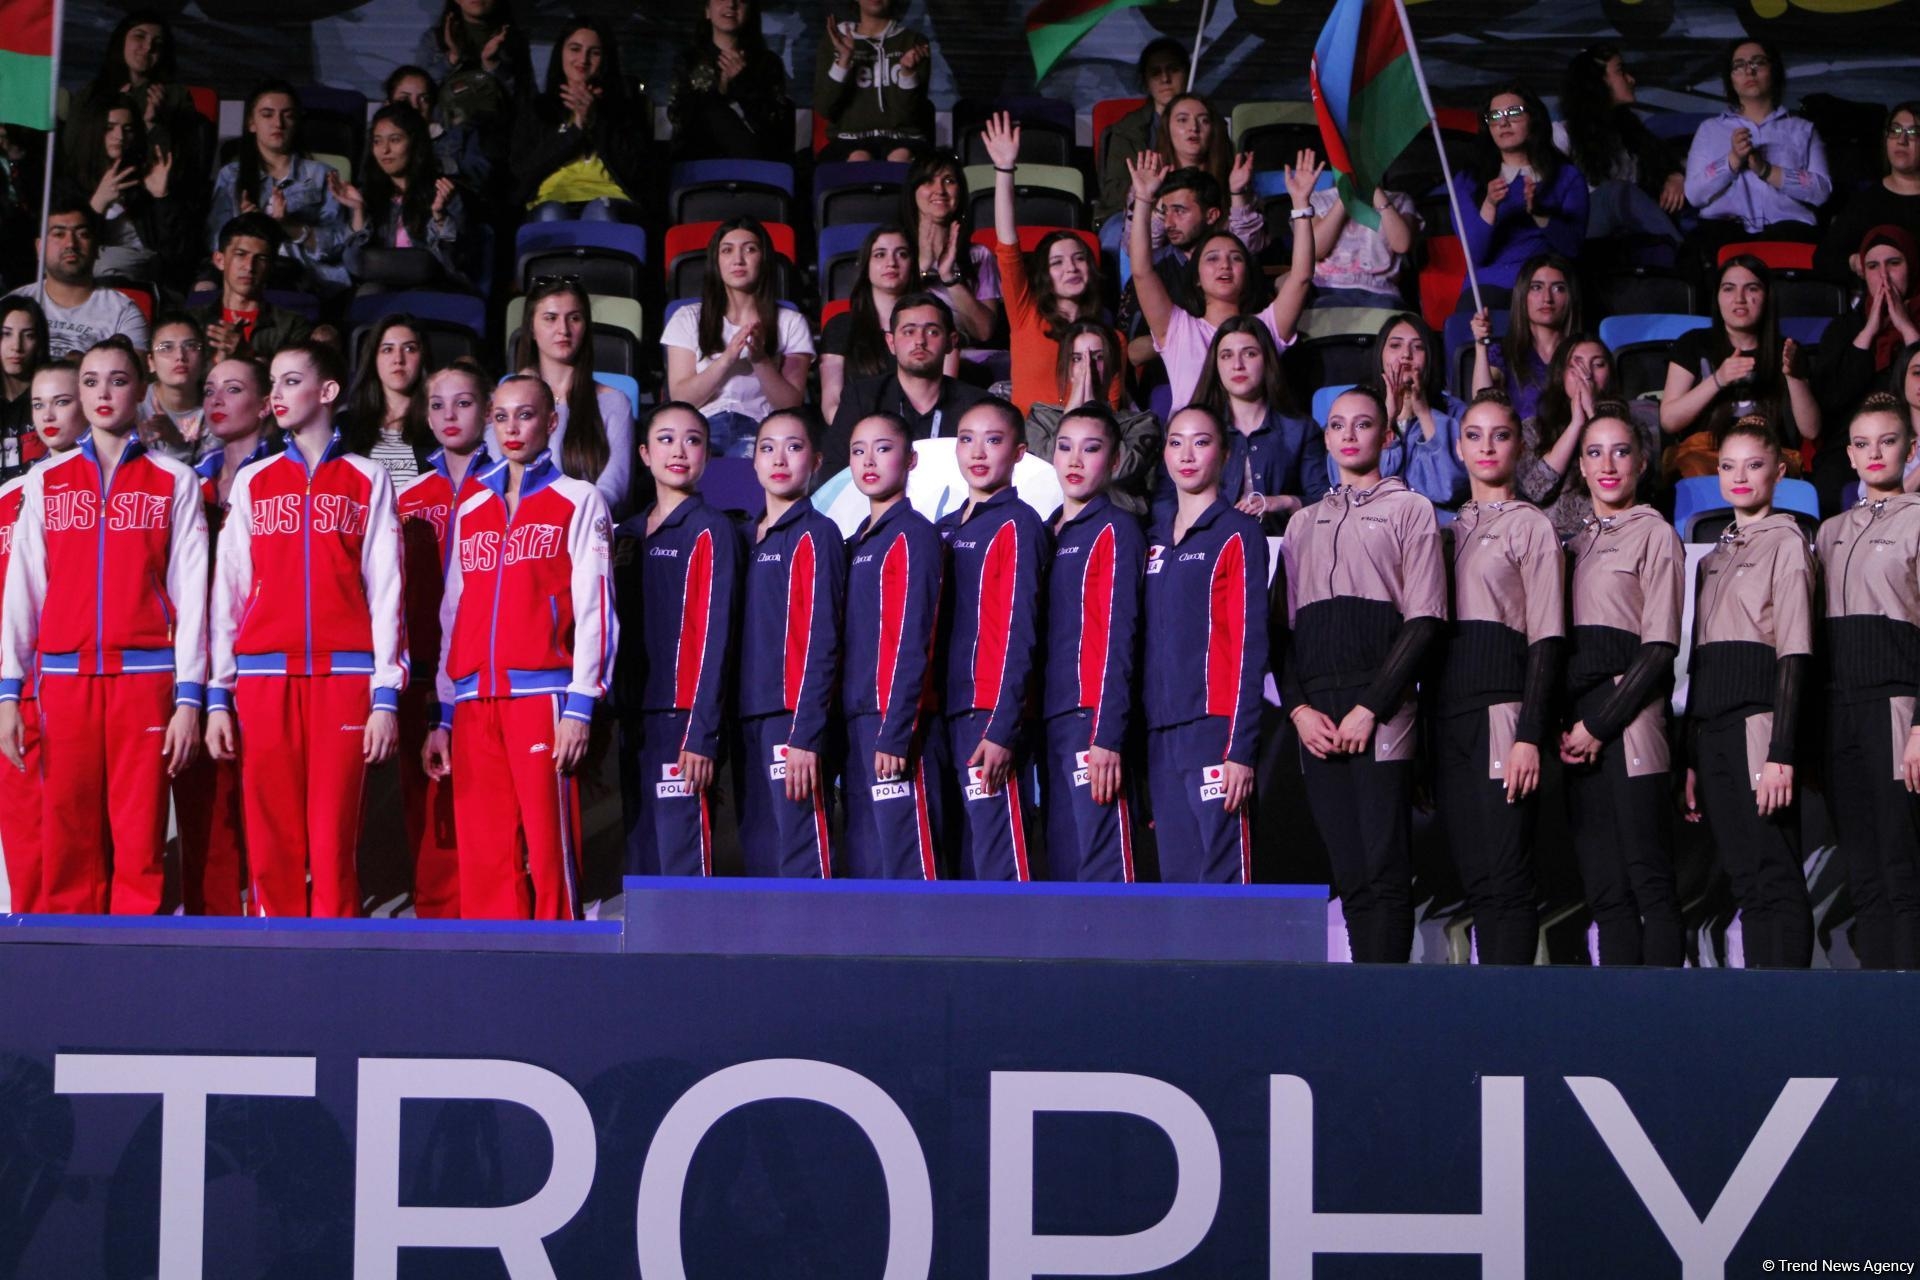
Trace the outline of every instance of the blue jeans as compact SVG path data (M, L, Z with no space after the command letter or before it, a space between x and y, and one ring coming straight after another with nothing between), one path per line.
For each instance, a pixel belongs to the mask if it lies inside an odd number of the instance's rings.
M732 411L721 411L707 416L709 434L708 445L710 456L751 457L759 422L750 416Z

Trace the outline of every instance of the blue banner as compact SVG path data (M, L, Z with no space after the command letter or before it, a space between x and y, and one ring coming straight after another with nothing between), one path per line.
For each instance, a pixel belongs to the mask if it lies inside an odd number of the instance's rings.
M905 1278L1147 1274L1186 1277L1744 1277L1802 1270L1907 1275L1920 1257L1920 1025L1908 976L1350 968L1342 966L573 954L56 944L0 943L0 1277L390 1277Z

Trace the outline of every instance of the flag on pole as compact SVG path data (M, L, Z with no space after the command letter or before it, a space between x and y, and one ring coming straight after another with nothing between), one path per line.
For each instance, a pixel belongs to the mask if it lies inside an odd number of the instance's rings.
M1430 125L1416 70L1394 0L1338 0L1316 44L1310 71L1311 93L1330 167L1338 173L1337 188L1352 219L1377 229L1378 215L1371 203L1374 190L1408 143Z
M1159 0L1042 0L1029 11L1026 21L1026 33L1035 66L1036 81L1044 78L1056 62L1096 24L1111 13L1124 9L1159 3Z
M47 132L53 128L52 94L54 57L55 7L53 0L0 0L0 123L12 123Z

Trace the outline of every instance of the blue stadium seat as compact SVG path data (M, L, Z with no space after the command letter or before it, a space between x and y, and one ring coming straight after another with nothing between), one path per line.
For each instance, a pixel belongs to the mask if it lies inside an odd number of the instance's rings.
M900 194L909 166L904 163L880 161L830 163L817 166L813 176L814 226L822 229L840 224L888 222L897 220Z
M1257 171L1253 177L1253 191L1256 197L1263 198L1288 196L1284 170ZM1337 180L1337 173L1330 168L1324 170L1316 181L1315 191L1333 189Z
M1779 322L1779 327L1783 337L1792 339L1801 346L1809 349L1817 346L1832 321L1832 316L1781 316Z
M858 253L866 237L879 223L858 223L822 227L819 232L818 253L818 284L823 301L833 301L849 297L859 272Z
M1313 421L1320 426L1324 427L1333 402L1342 394L1352 389L1355 384L1330 384L1320 388L1314 392L1311 410Z
M1774 506L1776 510L1790 513L1817 524L1820 518L1818 491L1808 479L1788 478L1780 481L1776 488L1774 496Z
M1721 493L1717 476L1684 477L1675 483L1673 525L1684 541L1692 541L1694 530L1704 518L1729 510Z
M1668 348L1673 341L1688 332L1709 327L1712 322L1707 317L1669 314L1646 314L1608 317L1600 322L1599 337L1613 355L1616 383L1622 395L1631 398L1664 388Z
M515 234L516 265L513 277L523 291L534 274L581 274L590 293L634 294L633 288L598 288L601 283L617 285L618 281L587 280L586 276L602 274L593 268L558 270L570 260L577 264L593 258L619 268L619 274L639 279L648 260L648 240L643 228L615 222L564 221L521 224Z
M596 383L622 392L628 399L630 408L637 414L641 404L641 396L638 380L628 375L595 371L593 377Z
M669 176L669 221L676 224L752 216L764 222L790 223L795 185L793 167L783 162L729 159L692 161L674 165Z
M463 327L478 335L487 332L486 301L473 295L433 291L407 291L364 295L355 298L348 304L347 317L350 324L357 325L375 321L388 314L407 313L423 321Z
M1681 478L1675 487L1673 524L1685 542L1704 542L1717 538L1731 515L1731 509L1721 495L1718 476ZM1811 535L1819 523L1819 507L1817 491L1812 483L1804 479L1788 478L1780 481L1774 495L1775 511L1794 515Z
M1471 316L1462 312L1447 316L1443 336L1446 364L1453 393L1463 400L1471 400L1471 389L1474 341L1471 329ZM1503 309L1490 309L1489 315L1493 336L1497 340L1506 336L1510 330L1510 313Z

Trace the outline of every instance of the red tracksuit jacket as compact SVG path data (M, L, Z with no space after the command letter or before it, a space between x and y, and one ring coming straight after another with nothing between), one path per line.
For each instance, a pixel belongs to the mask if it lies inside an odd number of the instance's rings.
M911 749L923 714L939 707L933 686L933 650L942 594L945 548L937 529L902 498L877 519L864 519L848 543L850 562L846 589L845 654L842 705L845 716L879 715L876 750L905 757Z
M233 685L240 674L298 676L363 673L372 679L374 709L395 710L409 673L404 634L399 528L390 477L380 464L346 452L337 430L320 462L310 473L304 455L290 443L284 452L240 470L229 491L229 510L218 549L213 605L211 706L231 710Z
M990 713L982 736L1000 746L1011 748L1019 735L1039 665L1039 616L1045 605L1045 574L1051 539L1041 519L1010 485L969 510L965 506L947 515L937 526L948 549L944 695L944 710L948 718L981 711Z
M437 450L428 458L429 468L395 494L404 550L405 612L412 671L419 680L437 671L442 639L439 619L451 546L449 534L456 497L443 450ZM492 465L484 446L469 460L468 475L476 474Z
M106 487L90 435L76 449L45 462L27 475L0 616L0 700L18 700L38 658L39 671L71 674L174 673L177 705L202 706L206 680L208 538L198 477L190 468L130 440Z
M1059 528L1049 575L1043 713L1047 719L1081 710L1091 711L1091 744L1118 752L1125 748L1135 690L1136 651L1140 641L1141 598L1145 571L1146 542L1137 520L1102 494Z
M717 758L732 673L726 670L734 640L740 585L741 538L731 520L696 494L676 506L650 536L645 530L652 507L620 525L623 589L632 591L624 607L640 614L639 647L625 659L629 673L642 669L637 682L637 702L623 709L648 713L682 711L689 713L682 749Z
M789 747L817 752L825 750L837 686L846 572L846 550L837 526L805 501L795 504L747 553L739 667L739 715L744 719L790 712Z
M505 498L510 466L505 460L468 472L453 519L446 583L440 610L442 643L437 680L439 706L436 727L451 728L453 703L475 699L564 693L563 717L590 723L594 703L605 694L618 637L610 574L611 524L605 500L591 483L562 475L549 451L526 467L517 508L509 520Z
M16 523L24 502L27 475L23 473L0 486L0 612L4 612L5 583L12 556ZM23 698L32 698L35 693L30 683L24 683L20 693ZM27 681L31 679L32 669L30 665L27 672Z

